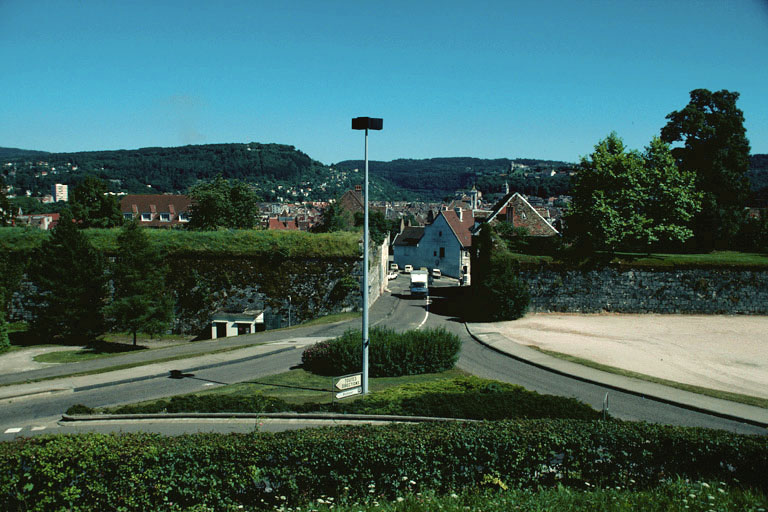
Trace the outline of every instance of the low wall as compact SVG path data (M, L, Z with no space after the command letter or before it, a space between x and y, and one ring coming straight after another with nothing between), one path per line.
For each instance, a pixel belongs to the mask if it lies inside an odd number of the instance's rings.
M768 315L768 272L764 271L720 269L638 270L610 268L589 271L543 268L534 270L521 270L520 277L528 283L531 295L530 312L567 312L582 313L611 312L636 313L738 314Z

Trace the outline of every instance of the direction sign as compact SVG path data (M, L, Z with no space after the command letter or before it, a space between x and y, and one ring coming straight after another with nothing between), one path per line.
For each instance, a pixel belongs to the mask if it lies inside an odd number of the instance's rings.
M345 390L351 388L357 387L362 385L362 373L357 373L341 377L335 384L335 387L339 390Z
M360 394L362 394L362 387L357 387L349 389L336 393L335 398L340 399Z

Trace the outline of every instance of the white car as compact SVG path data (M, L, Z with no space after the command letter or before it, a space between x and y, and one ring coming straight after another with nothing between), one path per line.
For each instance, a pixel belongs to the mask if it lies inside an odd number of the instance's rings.
M432 271L431 277L435 279L440 279L441 277L441 270L437 268L434 268Z
M407 274L411 273L413 270L413 266L409 264L405 264L403 272Z
M395 271L390 271L388 274L388 279L391 280L395 279L398 277L398 273Z

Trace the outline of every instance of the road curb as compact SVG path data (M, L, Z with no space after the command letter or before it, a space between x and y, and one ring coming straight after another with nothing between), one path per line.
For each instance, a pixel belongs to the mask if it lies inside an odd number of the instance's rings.
M296 347L286 347L272 351L236 359L228 360L184 369L180 372L189 372L196 371L234 364L256 359L296 349ZM161 377L168 375L168 372L161 373L131 378L108 382L89 385L78 387L73 389L74 392L84 391L117 385L143 381ZM148 363L152 365L157 363Z
M759 427L768 428L768 421L745 417L715 409L695 405L665 396L660 396L654 393L636 391L627 386L622 386L612 383L557 369L542 363L529 360L519 355L503 350L480 338L485 335L477 335L472 332L468 324L464 322L467 333L480 344L498 353L544 370L560 375L625 393L698 412ZM621 376L590 368L590 373L604 374L615 379ZM556 358L542 354L536 355L540 357ZM660 384L652 383L656 386L665 387ZM674 387L669 390L678 391ZM578 366L575 362L571 364ZM697 395L704 397L706 395ZM754 406L748 406L758 408Z
M123 420L195 419L262 419L266 418L275 419L318 420L344 420L367 421L410 422L478 422L478 420L455 418L412 416L355 414L325 413L301 413L279 412L277 413L168 413L120 414L62 415L61 421L68 422L77 422Z

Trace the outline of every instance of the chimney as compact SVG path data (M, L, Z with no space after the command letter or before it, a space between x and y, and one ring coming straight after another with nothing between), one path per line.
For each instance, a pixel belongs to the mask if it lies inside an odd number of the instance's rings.
M464 221L463 220L463 210L459 207L455 207L454 210L460 222Z
M355 192L361 192L362 190L362 185L357 184L359 185L355 185Z

